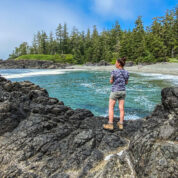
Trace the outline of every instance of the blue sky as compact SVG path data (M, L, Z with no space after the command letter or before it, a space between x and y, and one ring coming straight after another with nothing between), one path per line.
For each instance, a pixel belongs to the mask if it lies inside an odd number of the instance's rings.
M115 21L118 20L120 24L122 29L132 29L134 26L134 22L139 15L141 15L145 26L150 25L153 17L158 16L163 16L167 9L171 9L175 7L177 0L0 0L0 58L6 59L13 49L20 44L25 41L26 41L30 44L33 38L33 36L37 31L42 30L46 31L48 33L51 31L55 32L56 27L60 23L66 22L70 31L74 25L80 30L86 31L87 28L92 28L93 25L96 25L99 31L105 28L106 29L111 28Z

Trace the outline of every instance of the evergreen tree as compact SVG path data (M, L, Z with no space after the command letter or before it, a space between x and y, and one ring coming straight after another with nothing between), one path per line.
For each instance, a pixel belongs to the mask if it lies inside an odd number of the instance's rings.
M67 54L68 52L68 45L69 39L67 29L67 24L65 23L63 28L62 37L62 53Z
M76 27L73 27L73 28L70 39L70 44L71 52L74 56L74 59L77 60L77 63L82 63L80 62L81 60L80 42L79 34L78 29L77 31Z
M174 45L172 46L174 46L171 53L171 57L177 57L178 59L178 8L177 6L174 10L174 18L173 33L174 38L173 43Z
M32 43L32 47L30 49L30 54L38 54L38 45L37 36L35 33Z
M171 57L171 56L173 57L174 41L175 37L174 36L174 12L172 11L167 11L165 16L164 16L162 21L163 25L163 35L164 43L167 48L167 56Z
M54 39L53 34L54 33L50 32L48 46L48 54L49 54L53 55L57 53L57 46L58 48L56 40Z
M27 42L22 42L24 43L20 44L19 48L18 52L19 50L19 56L24 55L26 55L28 52L28 46Z
M147 35L146 39L147 43L147 52L149 56L145 59L147 59L147 62L165 61L166 61L166 46L164 44L163 40L157 35L153 33L149 33L151 34Z
M43 31L40 33L40 31L37 35L38 39L38 53L41 54L47 54L47 38L48 38L46 33Z
M117 52L117 49L116 45L118 45L119 41L120 41L122 36L122 32L119 24L118 21L116 21L113 27L110 31L110 36L109 34L110 38L110 45L111 51L116 52Z
M151 26L150 31L154 34L160 37L161 39L163 36L162 30L163 32L162 28L161 17L155 17L154 19L153 17L153 22Z
M56 30L56 37L57 49L57 53L61 54L62 53L63 53L62 45L63 37L62 38L63 34L63 28L61 24L59 24Z
M92 62L99 62L100 60L100 55L101 57L100 52L100 46L99 35L96 27L94 24L93 28L92 39Z
M101 60L105 60L109 62L111 61L112 57L112 53L110 49L110 44L109 46L110 42L109 33L107 31L103 31L100 38L100 50Z
M142 20L140 15L135 22L135 28L133 30L133 34L132 32L134 42L133 45L134 50L133 57L133 58L136 63L144 61L144 57L146 56L145 41L145 34L143 25Z
M84 56L85 62L86 62L92 61L92 46L91 35L90 30L88 27L87 33L85 38L84 49Z

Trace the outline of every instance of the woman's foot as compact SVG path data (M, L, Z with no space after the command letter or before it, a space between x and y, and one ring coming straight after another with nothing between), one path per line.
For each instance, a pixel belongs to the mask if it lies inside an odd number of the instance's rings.
M118 126L120 130L123 130L123 123L117 122L117 126Z
M107 130L113 130L114 128L113 123L109 123L107 124L103 124L103 128Z

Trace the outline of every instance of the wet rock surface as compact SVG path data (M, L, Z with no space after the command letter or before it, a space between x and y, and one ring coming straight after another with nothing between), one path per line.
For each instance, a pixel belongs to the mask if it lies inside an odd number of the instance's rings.
M56 62L50 61L34 60L16 60L11 59L7 60L0 60L0 68L3 69L24 69L22 68L27 69L51 69L64 68L68 65L66 64L61 64Z
M63 102L48 96L48 92L44 89L28 81L20 82L12 82L0 76L0 177L17 177L42 178L49 177L53 178L90 177L102 178L117 177L171 177L169 178L178 177L178 92L178 88L166 88L162 90L162 103L157 106L151 115L145 118L133 121L134 120L125 121L123 131L119 130L116 125L118 118L115 118L114 131L107 131L102 129L102 124L106 123L109 118L99 117L95 117L89 110L81 109L74 110L69 107L65 106Z

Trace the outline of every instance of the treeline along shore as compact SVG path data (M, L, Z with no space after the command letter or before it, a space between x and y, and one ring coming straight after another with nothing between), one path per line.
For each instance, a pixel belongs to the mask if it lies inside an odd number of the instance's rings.
M9 59L23 60L26 59L43 59L52 61L56 61L60 63L81 64L88 63L97 63L102 60L104 60L109 63L114 63L116 58L125 56L130 61L134 63L152 63L166 61L170 61L170 59L177 62L178 52L178 7L167 11L163 17L157 17L153 18L151 25L145 27L143 24L142 17L140 16L136 19L135 23L135 27L131 30L123 30L117 20L111 29L105 29L99 32L96 26L93 26L93 29L88 29L85 33L84 31L80 31L75 27L69 32L66 24L59 24L54 34L52 31L49 35L44 31L40 31L35 34L31 46L27 42L23 42L20 46L15 48L13 52L9 55Z

